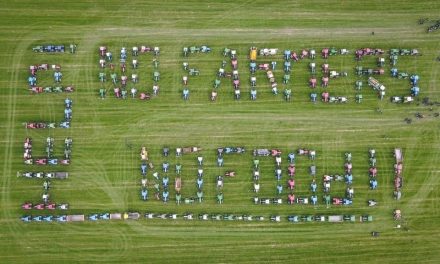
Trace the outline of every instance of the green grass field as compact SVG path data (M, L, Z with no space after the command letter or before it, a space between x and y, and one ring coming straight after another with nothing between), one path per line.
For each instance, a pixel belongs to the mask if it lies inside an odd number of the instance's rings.
M101 3L81 0L71 3L48 1L9 1L0 6L0 133L1 137L0 152L1 207L0 214L0 263L85 262L170 263L265 263L354 263L437 263L440 259L438 244L440 240L439 209L439 121L434 114L440 112L438 105L426 106L418 102L408 105L389 103L388 96L409 94L410 82L389 77L390 65L385 66L386 75L378 77L387 85L387 100L380 101L362 76L364 102L355 104L355 62L353 54L328 59L331 68L349 73L348 77L330 81L329 93L349 97L349 104L309 103L308 59L294 64L289 88L293 89L293 101L286 103L280 95L272 96L264 72L258 72L258 101L249 100L248 50L250 46L299 50L306 48L338 47L353 50L360 48L417 48L423 55L416 57L399 56L397 69L420 75L421 98L429 97L432 102L439 101L440 64L435 58L440 55L440 32L426 34L427 24L419 25L417 20L422 17L439 20L439 1L300 1L185 1L108 1ZM355 197L353 206L326 208L321 201L320 206L282 205L257 206L252 204L252 148L279 148L285 153L303 147L316 149L319 184L323 174L343 172L344 152L352 151ZM55 155L62 155L62 140L68 136L74 139L72 165L54 168L70 172L69 180L52 182L51 196L54 201L70 203L69 214L131 211L165 213L223 213L283 216L283 222L234 222L153 220L68 223L23 223L18 219L25 213L19 206L26 201L39 201L43 190L41 181L15 177L18 170L50 170L46 167L24 166L22 160L22 143L25 137L33 137L35 157L44 155L44 143L47 136L55 137ZM205 201L201 204L175 206L173 189L169 204L151 200L143 203L140 199L139 149L143 144L149 149L151 162L158 168L165 159L161 154L163 146L200 146L205 160ZM121 46L150 45L160 47L160 95L147 102L129 99L124 101L113 98L109 81L104 85L109 91L105 100L99 99L98 51L99 45L107 45L117 59ZM30 95L27 90L28 65L40 63L61 64L64 75L62 85L75 85L72 128L65 130L26 130L22 123L32 120L59 121L62 117L64 94ZM224 78L216 103L208 100L215 74L223 59L221 52L224 47L237 48L243 100L233 101L232 84ZM291 214L357 214L371 214L375 220L370 223L289 223L285 217ZM172 167L177 161L183 165L183 196L195 196L196 154L176 158L173 153L168 159ZM404 195L400 201L393 200L393 150L396 146L404 149ZM261 158L262 197L275 197L274 163L273 158ZM311 163L306 157L297 157L297 195L310 195L308 167ZM201 75L190 79L191 98L186 102L181 99L182 62L186 60L201 71ZM79 46L76 54L33 54L31 46L50 43L67 45L72 42ZM379 189L371 192L368 185L368 148L376 148L378 155ZM140 89L152 89L152 55L142 55L139 60ZM224 180L225 204L217 205L214 176L228 169L237 170L237 177ZM221 146L245 146L248 151L245 155L225 156L225 168L216 167L216 149ZM213 48L211 53L182 58L182 47L205 44ZM397 229L391 213L398 207L403 213L402 229ZM345 184L332 185L331 195L344 196ZM278 55L275 75L280 84L282 76L282 55ZM363 58L359 65L376 68L375 56ZM53 84L50 73L44 73L39 79L42 86ZM380 203L373 209L365 205L372 197ZM374 238L369 233L374 230L380 232L380 237ZM419 112L426 116L417 120L414 115ZM319 66L325 61L318 56L316 61ZM404 118L412 118L412 124L405 124ZM270 61L259 56L259 62ZM284 154L283 169L287 166ZM322 196L321 183L318 194Z

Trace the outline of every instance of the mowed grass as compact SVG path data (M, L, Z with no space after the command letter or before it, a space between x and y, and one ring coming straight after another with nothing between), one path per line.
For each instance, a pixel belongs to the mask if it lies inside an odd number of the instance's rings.
M439 33L425 34L425 27L417 24L418 17L438 18L439 2L422 1L415 4L408 1L371 1L366 5L358 1L306 1L302 3L287 1L208 2L144 1L93 3L86 1L71 3L45 1L4 3L0 9L0 57L2 62L0 74L1 192L0 258L2 263L79 262L220 262L224 263L289 262L385 262L419 263L438 262L439 216L439 141L438 106L425 106L417 102L411 105L393 105L387 100L379 101L373 91L364 84L362 105L354 103L355 62L352 55L332 57L327 61L332 69L349 72L349 77L330 81L329 93L349 97L350 103L343 105L311 104L309 98L307 59L293 65L291 84L278 86L280 91L287 87L293 89L293 100L287 104L280 95L272 96L263 71L257 73L258 101L249 101L249 76L247 54L250 46L291 49L334 47L341 48L418 48L423 55L419 57L399 57L397 69L420 75L421 98L428 97L433 101L439 101L438 83L440 64L434 60L439 54ZM302 147L317 149L318 180L324 173L342 173L345 151L353 154L355 199L352 207L298 206L257 206L252 204L252 149L257 147L280 148L284 154ZM19 218L24 212L18 207L25 201L38 201L42 193L42 182L14 177L17 171L50 169L22 165L22 140L31 136L35 143L34 156L42 156L46 136L55 137L55 154L62 155L62 140L68 135L74 139L72 165L66 168L72 177L65 181L53 181L51 194L54 201L71 203L70 213L118 212L133 211L248 214L269 216L275 214L283 215L283 222L221 222L141 220L137 221L57 224L20 223ZM105 83L108 93L105 100L98 99L98 46L107 45L117 59L120 48L146 44L160 46L160 95L147 102L129 99L124 101L113 99L110 82ZM173 189L168 205L158 201L140 202L139 149L143 144L149 149L151 160L158 169L165 159L173 166L178 162L183 165L183 197L195 196L196 155L161 157L162 147L200 146L205 160L205 201L201 204L175 206ZM65 130L26 131L21 123L31 120L59 121L62 117L64 95L29 95L26 89L29 64L57 63L62 65L63 85L75 85L72 128ZM221 52L225 46L237 49L242 93L242 100L234 102L231 82L223 78L217 101L213 103L208 100L215 74L223 59ZM284 218L290 214L372 214L373 223L312 223L290 224ZM401 146L405 157L403 198L398 202L392 198L393 162L392 149ZM78 54L35 54L30 50L33 45L44 43L71 43L78 43ZM274 162L272 158L262 158L262 196L275 197ZM297 195L310 195L308 167L312 162L304 157L297 157ZM152 91L152 54L140 56L138 89ZM368 187L368 148L375 148L378 154L379 190L371 191ZM378 77L387 85L387 96L408 94L410 81L391 79L388 64L385 75ZM185 59L202 73L189 79L190 101L181 100L182 63ZM225 156L225 168L216 168L216 148L222 146L245 146L247 154ZM237 170L237 177L225 180L223 205L216 204L215 176L227 170ZM214 49L211 53L182 58L181 47L207 44ZM393 229L392 210L402 208L404 229ZM342 183L334 183L331 192L333 196L343 196L345 187ZM282 59L280 55L275 58L278 64L275 74L279 84L282 78ZM53 84L49 72L38 77L43 86ZM375 58L367 57L359 65L375 68ZM365 201L372 198L378 200L379 207L368 208ZM374 230L382 233L380 237L372 238L369 233ZM425 114L424 120L413 117L416 112ZM410 126L402 121L406 117L414 119ZM259 63L273 60L259 57ZM318 68L325 61L317 57ZM288 165L283 154L283 169ZM319 198L323 194L319 184Z

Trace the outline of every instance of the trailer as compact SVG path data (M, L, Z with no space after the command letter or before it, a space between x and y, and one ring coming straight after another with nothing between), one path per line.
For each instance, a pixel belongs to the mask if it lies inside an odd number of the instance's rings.
M369 77L368 80L368 84L373 87L374 91L375 90L385 91L386 87L382 84L376 79L372 77Z
M113 220L121 220L122 218L122 214L120 213L114 213L110 214L110 219Z
M83 215L67 215L67 222L83 222L85 220L85 216Z
M402 163L403 161L403 153L401 149L399 148L395 148L394 151L394 155L396 160L396 164Z
M329 216L328 217L328 222L343 222L344 218L343 219L343 215L331 215Z
M63 179L67 179L69 175L69 173L67 172L46 172L44 176L47 178L52 178Z

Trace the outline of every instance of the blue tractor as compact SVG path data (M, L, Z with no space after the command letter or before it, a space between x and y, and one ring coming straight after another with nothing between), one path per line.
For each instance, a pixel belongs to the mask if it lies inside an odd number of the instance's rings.
M143 201L147 201L148 197L148 190L145 188L144 187L141 191L141 198Z
M370 180L370 189L374 190L377 189L378 185L378 184L377 180L373 178L373 179Z
M185 101L189 99L189 97L190 93L188 88L184 88L182 94L183 98Z
M21 217L21 220L24 222L31 222L32 220L32 216L28 215L26 216Z
M54 221L61 222L67 222L67 215L61 215L60 216L53 218L56 220Z
M168 176L164 176L162 179L162 182L163 188L167 188L169 183L169 177Z
M417 86L413 86L411 89L411 95L414 96L418 96L420 92L420 88Z
M166 188L162 193L163 202L165 203L168 202L169 198L169 192Z
M313 205L317 205L317 200L318 202L317 194L316 196L315 194L311 196L311 202Z
M108 213L104 213L99 215L99 219L104 220L109 220L110 218L110 214Z
M142 176L146 176L148 168L146 163L144 163L146 162L142 163L140 169L141 167L141 172Z
M316 102L317 98L317 93L312 93L311 92L310 97L311 102Z
M52 222L53 218L53 216L52 215L48 215L44 217L43 216L43 221L48 222Z
M44 219L43 218L42 216L34 216L32 219L32 221L36 222L40 222Z
M222 167L224 164L224 160L222 156L220 155L218 155L217 159L217 163L218 167Z
M98 214L92 214L90 215L89 215L88 219L91 221L97 221L98 219Z
M60 81L61 83L62 77L62 73L57 71L58 72L54 72L54 78L55 82L59 83Z
M169 163L168 162L164 162L162 165L163 172L167 173L169 169Z
M203 185L203 178L199 177L197 179L197 187L200 191L202 189Z
M415 86L417 85L419 80L419 76L415 74L416 75L411 75L410 78L411 83L414 87Z

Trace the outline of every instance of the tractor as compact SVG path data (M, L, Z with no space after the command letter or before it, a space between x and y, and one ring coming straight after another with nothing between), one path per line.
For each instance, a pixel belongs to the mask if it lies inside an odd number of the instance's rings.
M400 49L399 55L400 54L401 55L405 55L403 56L407 55L411 55L411 50L409 49Z
M397 64L398 56L399 55L390 55L390 62L392 66L395 66Z
M400 79L407 79L409 78L409 74L406 72L399 72L397 78Z
M322 87L326 87L328 86L329 78L330 77L323 76L321 79L321 85Z
M384 67L385 62L385 58L381 57L377 58L377 66L382 67Z
M330 78L337 78L343 76L341 77L346 77L348 75L347 72L340 72L334 71L330 71Z
M289 61L285 61L284 64L284 72L286 73L290 73L291 69L291 62Z
M205 45L202 45L200 48L200 52L203 53L207 53L211 52L211 48Z
M324 50L323 48L321 52L322 58L327 59L328 59L329 53L329 48L324 48Z
M313 49L312 48L309 52L309 58L311 59L315 59L316 55L316 51Z
M292 93L291 89L285 89L284 92L284 96L286 101L290 101L291 99L291 93Z
M251 74L254 74L256 71L257 66L255 62L250 62L250 66L249 66Z
M338 50L336 48L332 47L329 51L329 55L332 56L334 56L338 54Z
M316 73L316 63L315 62L311 62L309 65L310 70L312 74Z
M315 76L311 76L313 77L310 77L309 81L309 85L311 88L315 88L317 83L317 80Z
M284 60L286 61L290 60L291 52L290 50L284 50Z
M192 76L196 76L200 74L199 70L194 68L190 68L192 69L189 69L189 75Z
M153 79L156 83L157 82L160 80L160 73L157 71L156 70L153 74Z
M304 48L301 52L300 58L302 59L306 58L309 54L309 51L305 49Z

